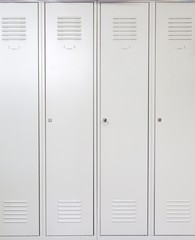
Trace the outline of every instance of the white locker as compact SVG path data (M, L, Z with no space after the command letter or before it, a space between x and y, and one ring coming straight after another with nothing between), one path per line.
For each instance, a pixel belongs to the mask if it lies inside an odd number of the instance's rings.
M38 136L38 23L37 19L38 7L36 3L8 3L0 3L0 17L1 21L0 28L0 101L0 193L0 236L26 236L39 234L39 174L38 169L39 159Z
M101 129L101 229L101 235L147 235L147 172L148 118L148 3L102 3L101 6L101 117L100 121Z
M158 3L156 7L157 11L156 14L157 23L156 21L156 148L155 199L155 235L195 235L195 198L194 189L195 175L194 171L195 167L195 105L195 36L195 3Z
M46 125L46 149L47 201L47 235L93 235L93 3L48 3L46 6Z

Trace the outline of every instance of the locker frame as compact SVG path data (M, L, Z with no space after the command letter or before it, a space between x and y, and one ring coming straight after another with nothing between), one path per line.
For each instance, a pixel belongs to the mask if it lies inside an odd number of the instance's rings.
M49 240L94 240L98 239L103 240L156 240L195 240L195 236L160 236L154 235L155 223L155 211L154 206L155 198L155 121L156 117L155 102L156 95L155 58L155 44L156 40L155 29L156 28L155 23L156 3L160 2L169 3L195 3L195 0L165 0L167 1L159 0L121 0L69 0L0 0L0 3L38 3L39 15L39 67L39 143L40 141L39 152L39 173L40 189L39 196L40 200L39 205L40 206L39 213L39 229L40 235L27 237L25 236L6 236L8 237L0 236L0 240ZM77 3L90 2L94 2L94 127L94 191L94 236L58 236L54 237L50 236L46 236L45 186L45 166L46 162L45 147L45 129L46 125L45 108L45 51L44 47L45 41L45 18L44 7L47 2L53 2L68 3L73 2ZM100 178L99 173L100 167L99 163L100 149L100 139L99 135L100 127L100 104L99 100L100 88L100 47L100 27L99 23L100 17L100 3L140 3L147 2L149 5L149 52L148 56L149 60L149 134L149 140L148 144L149 148L148 173L148 236L100 236L100 208L99 195L100 189L99 182Z

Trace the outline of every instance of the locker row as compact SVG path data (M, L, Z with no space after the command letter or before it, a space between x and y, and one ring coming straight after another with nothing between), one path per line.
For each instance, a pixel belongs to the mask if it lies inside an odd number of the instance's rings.
M97 212L99 235L104 236L147 236L148 232L150 209L154 208L154 236L195 236L195 147L195 29L195 2L183 3L179 2L155 3L155 17L150 20L150 2L106 3L80 3L42 3L40 10L40 3L0 3L1 32L0 45L0 200L0 237L40 236L41 214L45 221L45 236L95 237ZM154 172L149 171L151 164L149 152L150 146L150 122L153 122L154 136L153 152L154 156ZM155 91L150 93L150 68L154 69ZM154 120L149 113L151 108L150 95L154 94ZM152 190L155 195L151 205L149 194ZM155 26L155 32L151 34L151 25ZM150 179L154 180L154 189L150 183ZM44 91L39 91L42 86Z

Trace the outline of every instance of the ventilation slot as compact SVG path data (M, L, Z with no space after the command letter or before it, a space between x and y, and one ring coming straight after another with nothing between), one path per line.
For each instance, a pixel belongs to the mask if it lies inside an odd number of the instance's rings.
M81 40L81 17L58 17L57 20L57 39L60 40Z
M58 203L58 222L61 223L81 223L82 221L82 204L80 200L59 200Z
M186 222L190 222L191 214L191 205L189 200L170 200L168 201L167 202L167 207L166 218L167 222L173 223Z
M4 223L27 223L28 219L27 215L28 213L28 205L27 201L13 200L15 201L4 201L3 204L3 219Z
M125 41L132 40L137 40L137 18L113 18L113 40L127 40Z
M136 201L134 200L113 200L112 203L112 222L117 223L132 223L136 222Z
M168 21L168 40L192 40L192 18L169 18Z
M14 41L19 41L26 40L26 18L24 17L3 17L2 20L2 40L9 41L9 40Z

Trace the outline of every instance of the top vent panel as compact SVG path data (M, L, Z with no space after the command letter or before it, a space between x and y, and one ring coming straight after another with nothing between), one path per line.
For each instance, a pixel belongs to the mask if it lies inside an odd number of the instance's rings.
M133 40L137 40L137 18L113 18L113 40L127 40L125 41Z
M187 18L168 18L168 40L192 40L192 18L191 18L185 17Z
M9 41L17 41L26 40L26 18L24 17L2 17L1 21L2 33L2 40Z
M81 17L58 17L57 20L57 40L81 40L82 36L81 21Z

